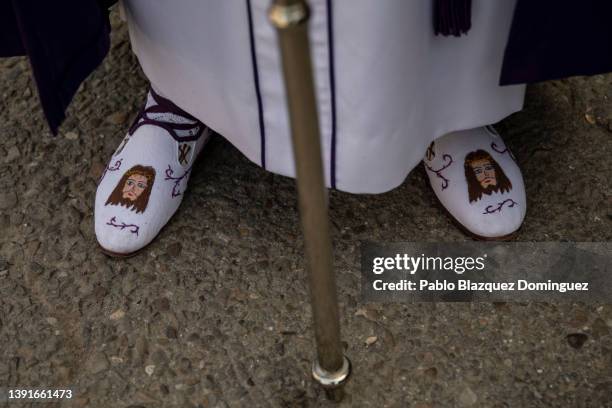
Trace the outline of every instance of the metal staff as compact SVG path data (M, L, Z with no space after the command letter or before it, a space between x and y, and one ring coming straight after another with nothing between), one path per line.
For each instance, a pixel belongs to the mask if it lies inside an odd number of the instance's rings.
M332 249L327 208L327 200L323 172L319 128L307 27L309 16L309 9L305 0L274 0L269 12L270 21L277 29L282 59L284 77L287 95L296 170L299 204L310 282L310 290L317 350L317 359L313 362L312 374L314 379L325 388L328 397L338 402L343 396L343 386L350 374L350 361L343 355L340 339L339 317L335 278L332 259Z

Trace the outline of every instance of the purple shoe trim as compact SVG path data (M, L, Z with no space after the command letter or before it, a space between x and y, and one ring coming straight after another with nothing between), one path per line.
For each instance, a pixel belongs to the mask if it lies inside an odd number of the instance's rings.
M181 109L172 102L155 93L151 87L150 93L156 104L142 108L135 119L128 132L131 136L140 126L148 124L160 127L167 131L177 142L184 142L195 141L199 139L205 129L205 125L194 117ZM164 122L154 119L148 116L153 113L168 113L188 120L195 123L178 123ZM189 136L179 136L176 131L191 131Z

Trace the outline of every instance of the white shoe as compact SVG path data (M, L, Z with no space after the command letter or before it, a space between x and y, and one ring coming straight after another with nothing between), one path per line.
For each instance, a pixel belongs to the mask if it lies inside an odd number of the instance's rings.
M212 133L205 125L179 108L170 101L161 97L151 90L148 95L146 105L140 113L122 142L113 155L101 178L97 189L95 203L95 231L98 242L105 253L114 256L128 256L143 248L153 240L174 214L182 201L194 161L210 137Z
M524 219L526 211L526 195L522 175L514 157L499 135L491 126L450 133L435 140L428 149L424 161L430 183L438 199L455 221L471 235L479 239L492 240L501 240L510 238L512 234L518 230Z

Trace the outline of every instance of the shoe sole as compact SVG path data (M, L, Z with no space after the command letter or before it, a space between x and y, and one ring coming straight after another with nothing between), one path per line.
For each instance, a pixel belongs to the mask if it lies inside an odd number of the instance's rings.
M511 233L505 235L493 237L482 236L474 233L458 221L444 206L436 197L439 205L443 210L446 214L448 218L452 221L455 226L465 234L473 239L480 241L499 241L503 242L512 240L518 233L520 231L521 227Z
M148 247L150 243L143 247L138 250L128 253L120 253L111 251L98 244L98 246L101 252L106 255L113 258L119 258L124 259L132 257L136 255L141 251Z

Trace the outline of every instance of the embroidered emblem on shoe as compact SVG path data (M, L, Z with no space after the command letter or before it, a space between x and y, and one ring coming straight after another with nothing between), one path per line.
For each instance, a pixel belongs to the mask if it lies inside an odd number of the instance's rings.
M190 158L190 154L192 150L192 148L190 144L186 143L180 143L178 147L178 160L181 165L184 166L188 165Z
M434 158L435 158L435 151L434 149L435 143L433 140L427 149L426 153L426 157L429 162L430 161Z
M134 224L127 224L123 222L118 222L115 216L114 216L105 224L113 227L118 228L121 230L127 229L129 232L134 234L138 237L139 230L139 226Z
M111 172L119 170L122 164L123 159L120 159L116 161L114 165L107 165L100 178L98 181L98 184L102 183L101 182L104 178L108 171L109 172L110 171Z
M508 203L507 208L511 208L519 204L512 199L507 199L497 204L497 206L492 205L488 205L485 209L485 213L484 211L483 214L493 214L496 212L501 212L502 208Z
M452 158L449 154L445 154L442 156L445 163L442 167L438 169L434 169L424 162L425 166L427 170L433 173L442 180L441 187L442 190L446 189L449 183L449 179L443 176L441 172L448 168L453 162ZM432 147L433 143L429 146ZM432 154L435 156L435 153Z
M137 165L127 171L121 179L104 205L118 205L123 206L137 213L141 213L145 211L149 200L155 178L155 171L153 167L148 167Z
M508 192L512 189L512 184L499 165L488 152L480 149L466 155L464 166L466 180L468 185L469 202L471 203L480 200L483 194L490 195L493 193L498 193L502 194Z
M191 168L185 171L184 174L178 177L174 177L174 171L169 164L168 167L165 171L165 176L164 180L169 180L175 182L171 194L172 198L178 197L182 194L179 190L181 181L191 172Z

